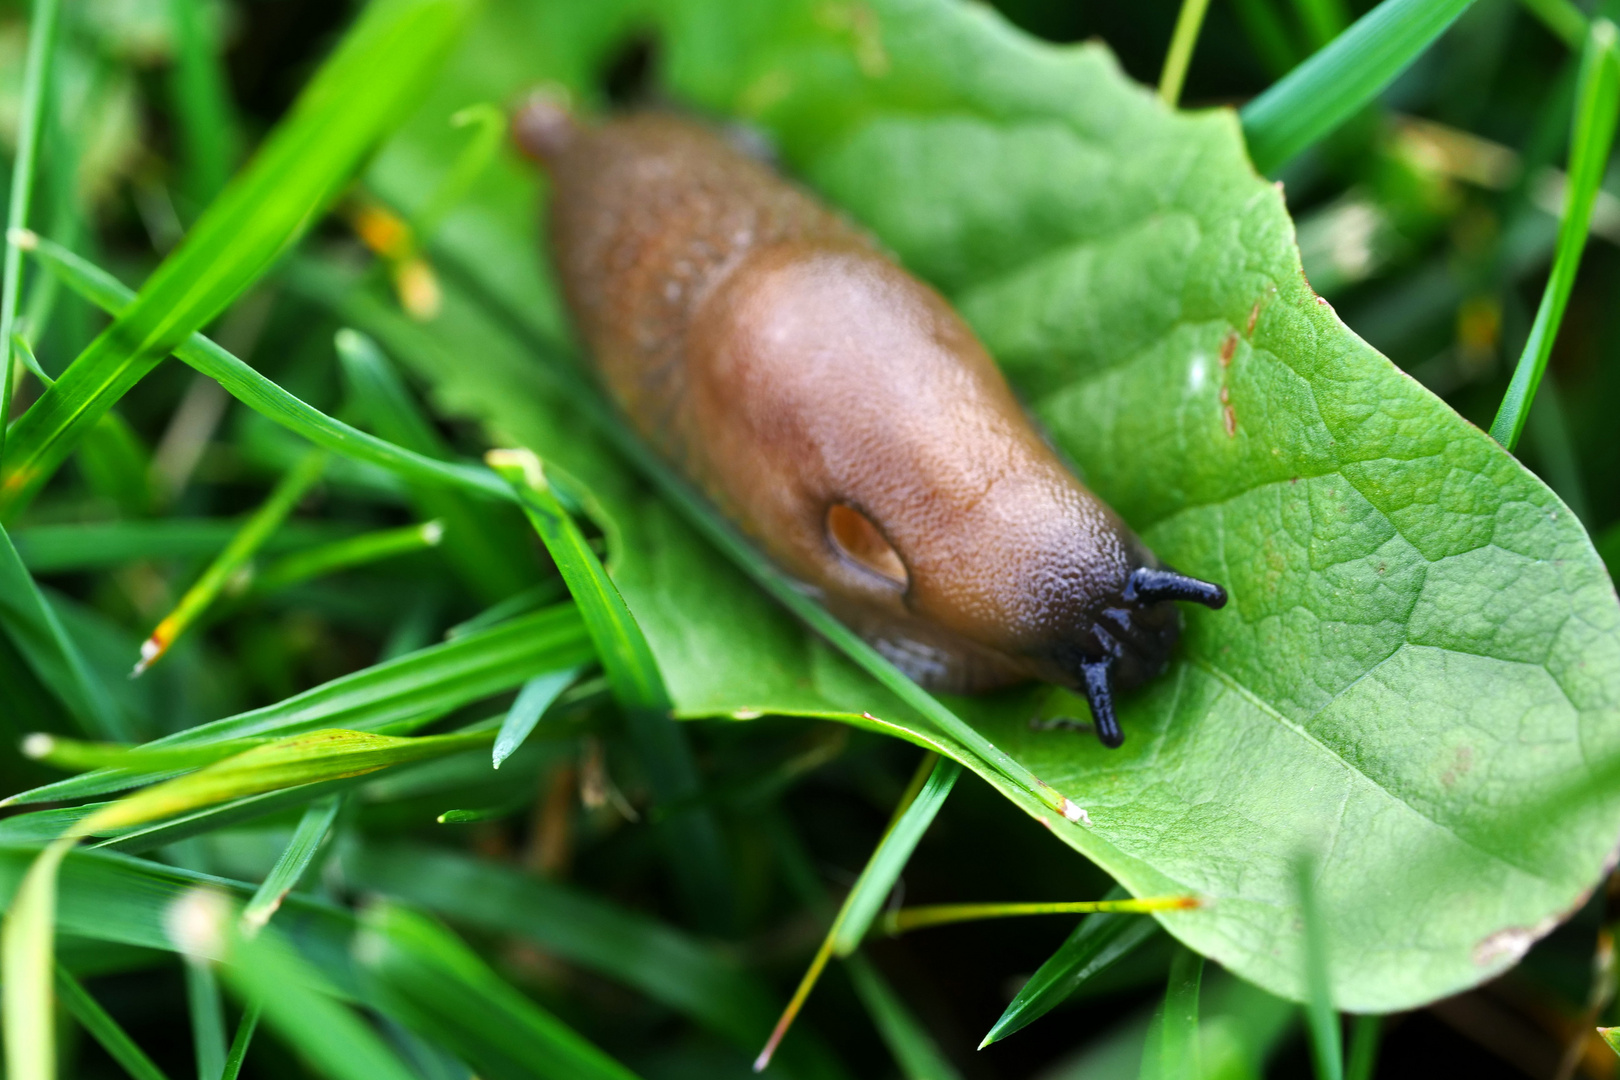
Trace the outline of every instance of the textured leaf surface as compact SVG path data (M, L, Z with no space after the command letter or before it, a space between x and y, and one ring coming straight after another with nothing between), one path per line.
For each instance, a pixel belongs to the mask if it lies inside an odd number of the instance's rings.
M436 385L444 402L556 461L590 490L616 548L615 579L650 640L683 715L872 714L972 767L1139 895L1194 892L1216 900L1207 910L1161 917L1174 935L1245 977L1298 999L1304 970L1291 865L1301 851L1317 853L1337 1004L1354 1010L1390 1011L1450 993L1499 973L1586 894L1620 835L1620 797L1570 798L1563 793L1620 765L1620 606L1588 539L1556 497L1498 447L1352 334L1304 282L1282 195L1250 168L1231 112L1172 115L1121 74L1104 48L1037 46L974 5L892 0L861 7L804 3L745 6L690 0L665 10L666 70L678 97L761 124L778 138L788 166L854 215L960 306L1082 475L1174 566L1227 584L1234 600L1224 612L1189 611L1185 645L1169 674L1124 703L1125 749L1110 754L1089 738L1029 729L1029 693L953 703L998 743L1089 810L1093 828L1072 827L997 780L982 763L922 731L892 699L782 615L637 484L550 392L521 333L555 334L557 301L526 249L533 213L516 167L486 178L437 239L441 259L462 269L439 322L421 331L374 309L370 327ZM578 70L476 32L430 106L376 165L372 182L407 209L425 198L450 143L449 111L547 77L578 83ZM579 34L571 4L535 24L550 53L567 34L584 58L602 54L601 29ZM467 298L477 292L508 306L505 326Z

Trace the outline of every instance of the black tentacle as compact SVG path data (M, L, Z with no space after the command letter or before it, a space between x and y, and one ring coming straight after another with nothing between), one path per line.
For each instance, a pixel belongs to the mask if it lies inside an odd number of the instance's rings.
M1112 673L1115 662L1114 657L1106 657L1100 660L1084 662L1081 666L1084 677L1084 691L1092 712L1094 729L1103 745L1111 749L1119 747L1123 741L1123 733L1115 714L1113 700Z
M1223 607L1227 600L1226 591L1219 585L1194 578L1169 570L1140 567L1132 573L1122 596L1128 602L1156 602L1170 600L1195 602L1216 610Z

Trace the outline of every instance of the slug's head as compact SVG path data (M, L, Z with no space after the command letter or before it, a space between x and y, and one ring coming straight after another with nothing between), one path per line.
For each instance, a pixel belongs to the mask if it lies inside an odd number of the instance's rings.
M523 154L542 166L549 165L569 148L578 134L578 125L569 106L565 91L544 87L533 90L511 116L511 134L514 142Z
M1051 680L1065 684L1085 695L1093 715L1094 728L1102 744L1112 749L1124 741L1114 708L1115 692L1136 686L1161 672L1179 635L1180 617L1175 601L1198 603L1215 610L1224 606L1228 596L1221 586L1158 567L1140 566L1129 572L1123 587L1092 609L1088 627L1049 650L1045 661L1056 669Z

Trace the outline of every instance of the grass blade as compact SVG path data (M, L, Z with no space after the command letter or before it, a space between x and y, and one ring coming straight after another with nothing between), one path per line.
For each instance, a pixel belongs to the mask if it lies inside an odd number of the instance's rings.
M684 1016L736 1046L753 1049L775 1018L772 992L738 966L729 955L687 933L598 896L460 854L434 848L367 845L343 854L344 877L358 888L382 892L431 911L462 926L525 938L550 954L624 985ZM815 1061L816 1044L808 1039L795 1040L796 1062ZM803 1070L825 1076L837 1073L830 1064Z
M1355 1018L1352 1030L1351 1043L1345 1072L1346 1080L1372 1080L1376 1066L1383 1018L1377 1015L1360 1015Z
M1242 109L1241 120L1251 159L1258 172L1270 174L1338 127L1371 101L1468 8L1472 0L1384 0L1373 10Z
M289 892L294 888L313 860L335 821L341 804L341 797L329 796L311 804L306 810L286 848L247 905L241 916L244 931L254 933L268 922Z
M1616 50L1616 24L1602 18L1594 20L1586 39L1577 85L1565 203L1553 265L1527 341L1489 433L1510 452L1517 445L1542 378L1572 290L1587 239L1594 204L1606 170L1620 106L1620 50Z
M477 955L431 919L384 903L366 912L367 935L359 943L357 952L376 982L388 1010L416 1031L477 1068L480 1075L503 1080L635 1080L631 1072L499 978Z
M1178 947L1172 958L1166 994L1150 1031L1144 1051L1141 1072L1142 1080L1203 1080L1199 1056L1198 1003L1203 957L1183 947Z
M194 747L265 735L283 736L337 726L360 730L419 726L477 699L513 688L538 673L581 665L593 656L574 606L560 605L454 641L424 649L323 684L278 703L199 726L146 744L145 750ZM174 770L107 769L42 786L4 800L4 805L83 798L151 782Z
M1166 896L1131 899L1063 902L997 903L923 905L900 909L886 914L881 922L884 932L892 936L924 928L985 919L1058 914L1128 913L1135 914L1196 909L1202 904L1197 898L1188 896Z
M367 533L287 555L253 574L251 588L255 592L266 592L337 572L438 547L445 533L442 522L435 520L419 524Z
M217 381L231 395L274 422L338 454L383 467L408 480L459 488L497 500L514 501L510 487L486 469L436 459L384 441L329 416L300 400L203 335L196 332L175 347L174 355L197 371ZM77 293L110 314L119 315L133 303L137 296L106 272L60 246L29 232L19 237L24 248Z
M524 685L502 722L492 752L493 767L498 768L523 742L533 730L545 712L578 676L581 670L576 668L536 676Z
M63 1003L78 1022L133 1080L167 1080L166 1076L139 1047L122 1028L66 969L57 964L55 987Z
M497 450L486 455L490 464L511 486L576 602L614 696L623 709L632 738L658 802L667 804L693 800L699 790L698 773L687 740L672 716L672 704L650 646L625 602L580 530L547 483L538 458L528 450ZM661 823L666 860L692 913L705 925L716 930L730 923L731 898L719 828L706 808L691 806Z
M209 1078L222 1075L226 1056L226 1043L224 1005L219 986L211 966L188 957L184 965L188 1006L198 1078Z
M911 1013L866 957L858 954L846 959L846 966L859 997L876 1024L885 1043L899 1066L904 1080L960 1080L960 1074L943 1055L934 1039Z
M13 237L12 230L27 228L42 121L46 107L47 87L55 49L59 16L59 0L35 0L31 13L11 181L9 187L8 226L4 246L3 270L0 274L0 359L5 360L0 366L0 460L4 455L12 392L12 372L11 347L21 290L21 247Z
M246 1007L239 1023L227 1056L221 1080L236 1080L240 1073L248 1049L262 1014L262 1006L256 1001L250 1001Z
M849 957L863 940L877 910L889 894L918 843L960 775L961 766L954 761L926 753L915 772L875 850L840 907L818 949L753 1065L757 1073L768 1065L833 954Z
M75 642L68 636L54 608L39 589L3 527L0 527L0 627L42 682L54 692L87 733L106 739L127 739L133 734L105 687L90 670Z
M865 937L878 910L890 894L903 869L960 776L961 766L951 760L928 755L918 770L918 777L926 776L926 780L910 799L903 798L882 838L844 901L830 934L834 954L842 957L851 955Z
M1069 998L1084 982L1103 971L1157 934L1161 928L1155 920L1133 919L1123 914L1097 913L1085 918L1058 950L1042 964L1022 987L981 1043L980 1049L1021 1029ZM1105 899L1125 899L1126 893L1116 886Z
M160 748L133 747L126 744L85 742L42 733L33 733L24 740L22 750L24 756L70 771L110 768L155 772L192 769L207 765L266 741L262 739L235 740L198 747Z
M185 190L196 207L206 206L224 187L232 170L236 142L228 89L214 43L210 40L200 0L169 0L169 12L175 40L175 57L170 79L170 92L179 130L186 173Z
M245 570L253 556L318 481L327 464L328 452L318 448L310 452L292 469L281 478L261 506L250 515L226 547L183 596L174 609L162 619L142 646L132 676L140 676L163 655L178 637L193 624L237 575Z
M11 539L24 565L34 574L111 569L144 559L192 560L210 558L222 550L241 526L238 520L200 518L166 518L141 521L119 520L84 524L34 525L11 532ZM310 546L337 538L342 532L324 523L290 521L268 540L263 550L268 553Z
M13 333L11 339L14 355L43 385L48 386L54 381L40 366L26 338L21 333Z
M315 220L381 138L401 119L452 44L468 5L459 0L394 0L369 6L250 164L206 211L180 245L153 273L134 300L17 422L0 471L0 513L13 513L45 482L91 424L162 359L251 285Z
M1294 0L1295 10L1313 48L1319 48L1334 40L1349 24L1349 16L1344 0Z
M1297 887L1304 927L1306 981L1309 997L1306 1006L1307 1027L1317 1080L1343 1080L1344 1068L1339 1018L1332 1000L1326 929L1316 896L1313 861L1301 857L1296 866Z
M414 738L402 738L365 732L336 729L293 736L256 747L186 775L148 788L113 803L76 825L72 835L84 836L172 817L190 810L256 794L325 781L357 776L402 764L433 758L483 745L492 738L489 732L460 733Z
M532 586L537 578L535 561L527 555L530 545L522 518L507 507L495 506L439 483L427 484L412 483L413 501L424 516L444 521L448 534L444 552L451 563L486 602L496 602ZM393 444L430 458L449 460L452 450L419 407L391 363L372 340L352 329L337 332L335 342L349 395L370 428Z
M456 128L471 127L471 136L435 190L413 217L410 227L419 244L426 245L447 213L454 209L467 195L473 184L495 158L505 141L507 130L507 116L504 110L490 103L479 103L461 109L450 118L450 123Z
M667 713L672 705L651 650L635 619L579 528L559 502L545 478L538 458L529 451L497 450L486 456L492 468L512 485L523 508L557 566L579 608L616 698L628 709L653 710Z
M1159 80L1158 95L1165 104L1175 107L1179 101L1186 74L1208 6L1208 0L1183 0Z
M252 938L237 932L231 901L219 890L205 887L188 891L171 905L166 920L170 938L188 955L204 962L220 960L220 974L243 999L260 1004L271 1027L321 1072L338 1080L414 1080L412 1075L367 1023L325 990L329 983L271 928Z
M9 907L0 936L0 994L3 998L3 1024L7 1080L54 1080L56 1059L54 1022L53 959L58 868L73 842L58 840L34 857Z
M1522 6L1536 17L1556 36L1572 49L1581 49L1587 37L1589 25L1585 14L1569 0L1521 0Z

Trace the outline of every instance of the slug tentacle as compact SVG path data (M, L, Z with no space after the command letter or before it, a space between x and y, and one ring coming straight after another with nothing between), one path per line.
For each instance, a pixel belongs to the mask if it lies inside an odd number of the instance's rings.
M1142 567L1133 571L1123 594L1125 601L1150 603L1173 600L1198 603L1215 610L1222 608L1227 600L1226 591L1219 585L1183 575L1171 570Z
M1113 672L1116 661L1114 657L1110 656L1099 660L1085 662L1081 665L1084 679L1083 689L1092 713L1094 730L1102 744L1110 749L1119 748L1124 738L1115 713L1113 701Z
M637 431L678 467L783 569L879 651L928 689L971 694L1037 677L1086 694L1103 744L1121 744L1113 696L1161 673L1180 633L1179 599L1221 607L1224 589L1169 570L1061 461L1024 411L992 359L944 297L903 270L855 225L706 126L665 113L635 112L597 125L578 124L557 97L533 96L513 120L514 139L550 175L550 238L557 278L604 387Z

